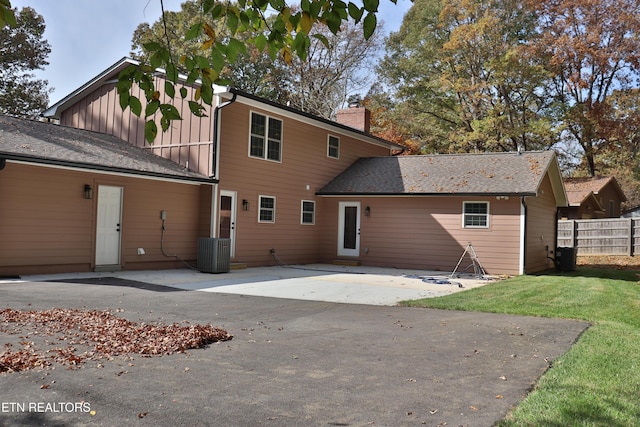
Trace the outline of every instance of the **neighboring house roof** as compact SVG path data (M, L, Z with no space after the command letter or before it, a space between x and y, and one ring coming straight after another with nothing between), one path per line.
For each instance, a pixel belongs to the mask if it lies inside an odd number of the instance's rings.
M405 147L391 142L354 128L298 110L230 87L214 85L214 94L224 97L236 99L243 103L267 110L275 111L279 114L289 117L334 131L357 137L370 143L387 147L393 150L404 150ZM44 117L60 119L62 112L73 105L81 99L104 84L111 83L117 78L120 72L132 65L136 66L140 64L139 61L124 57L103 72L43 112ZM188 77L181 75L180 79L185 82ZM164 74L165 70L157 69L158 74Z
M545 173L550 173L554 190L559 206L566 206L566 198L559 169L554 152L550 151L539 152L432 155L403 156L364 158L359 160L319 191L319 195L482 195L509 195L536 196Z
M584 203L589 199L595 200L601 210L602 208L597 201L596 195L605 187L611 184L619 194L622 202L627 200L615 177L581 177L579 178L565 178L564 183L569 201L569 206L576 207Z
M131 145L115 137L110 135L42 122L0 115L0 159L73 168L122 173L150 177L213 183L217 181L208 177L188 170L174 162L160 157L142 148Z

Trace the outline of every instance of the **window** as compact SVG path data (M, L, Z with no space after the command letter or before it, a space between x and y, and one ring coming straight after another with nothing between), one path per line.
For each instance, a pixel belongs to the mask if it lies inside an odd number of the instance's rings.
M312 225L315 223L315 201L309 201L303 200L301 206L301 224Z
M250 143L249 152L251 157L255 157L275 161L281 161L282 139L282 121L278 119L266 116L252 111L251 116Z
M259 196L259 222L264 222L275 223L275 197L267 196Z
M463 228L488 228L489 224L489 202L463 202Z
M328 138L328 143L327 156L330 157L338 159L339 157L339 142L340 142L339 138L331 135L329 135Z

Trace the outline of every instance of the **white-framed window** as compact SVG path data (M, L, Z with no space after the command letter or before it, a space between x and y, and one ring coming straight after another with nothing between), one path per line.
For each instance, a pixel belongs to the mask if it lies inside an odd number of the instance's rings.
M333 158L338 159L339 157L339 149L340 141L339 137L334 136L332 135L328 135L327 154L327 156Z
M463 228L489 228L489 202L463 202Z
M275 223L275 205L276 201L275 197L269 196L259 196L259 214L258 221L265 223Z
M252 157L281 162L282 154L282 120L264 115L256 112L251 112L250 134L249 143L249 156Z
M301 224L306 225L311 225L315 224L315 201L302 200L301 205Z

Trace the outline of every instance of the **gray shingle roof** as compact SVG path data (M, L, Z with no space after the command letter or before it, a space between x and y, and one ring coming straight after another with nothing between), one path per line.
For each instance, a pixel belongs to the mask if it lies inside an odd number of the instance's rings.
M22 119L0 115L0 158L44 164L52 164L86 169L125 173L145 176L204 182L216 182L208 177L188 170L176 163L153 154L145 149L131 145L113 136L94 132L37 121Z
M487 194L522 195L535 195L542 179L551 163L555 161L555 154L551 150L542 152L465 154L405 156L363 158L357 161L317 193L321 195L361 194L366 195L396 195L400 194L423 195L448 195L452 194L477 195Z

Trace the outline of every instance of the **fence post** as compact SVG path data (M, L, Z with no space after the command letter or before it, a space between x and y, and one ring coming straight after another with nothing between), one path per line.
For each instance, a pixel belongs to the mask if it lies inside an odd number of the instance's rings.
M575 248L575 251L577 254L578 250L578 224L577 220L572 220L572 247Z
M630 217L629 220L629 225L627 229L628 231L629 229L629 244L627 247L627 252L631 257L633 254L633 221Z
M630 248L631 246L630 254L631 256L635 256L636 244L635 245L636 237L635 233L636 227L636 218L631 217L630 219L629 217L630 223Z

